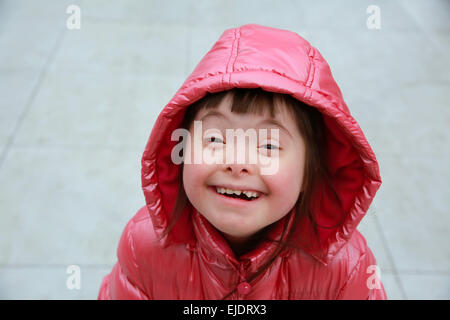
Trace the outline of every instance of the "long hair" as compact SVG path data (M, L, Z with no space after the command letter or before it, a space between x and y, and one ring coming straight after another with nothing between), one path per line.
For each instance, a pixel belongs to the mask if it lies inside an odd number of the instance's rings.
M216 93L210 93L187 108L181 127L188 130L199 111L203 109L213 109L218 107L227 94L232 94L231 112L239 114L261 114L268 110L273 118L277 110L277 106L281 103L287 106L295 120L300 133L305 143L305 163L302 190L295 204L294 221L287 236L288 223L285 223L280 239L264 239L277 243L277 248L271 256L261 267L246 280L250 283L259 277L276 259L287 247L299 248L290 242L297 224L304 219L309 219L313 228L313 236L318 242L318 227L322 227L315 222L311 200L315 189L327 185L340 203L339 198L330 181L328 169L326 165L327 151L325 135L325 128L322 114L315 108L303 103L289 95L266 91L260 88L253 89L233 88L233 89ZM183 165L181 165L179 179L179 190L170 221L168 227L161 236L161 239L170 232L180 217L188 201L183 185ZM221 299L226 299L238 289L234 288ZM266 232L268 226L261 231ZM286 240L282 241L285 236Z

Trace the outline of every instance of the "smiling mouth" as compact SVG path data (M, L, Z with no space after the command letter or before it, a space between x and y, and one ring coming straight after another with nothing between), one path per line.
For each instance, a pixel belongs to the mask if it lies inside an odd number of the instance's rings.
M238 194L234 193L230 193L225 191L224 188L217 187L215 186L210 187L213 189L215 193L221 196L227 197L230 198L238 199L250 202L253 201L257 200L260 198L261 194L257 193L249 193L239 192Z

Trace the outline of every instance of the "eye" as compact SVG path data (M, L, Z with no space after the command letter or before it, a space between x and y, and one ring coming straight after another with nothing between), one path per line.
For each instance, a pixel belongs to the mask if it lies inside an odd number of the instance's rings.
M206 140L207 142L218 143L223 143L223 140L219 137L213 136L209 136L211 137L207 137Z
M280 148L276 145L274 144L269 144L271 143L263 145L263 147L267 146L265 149L271 150L278 149Z

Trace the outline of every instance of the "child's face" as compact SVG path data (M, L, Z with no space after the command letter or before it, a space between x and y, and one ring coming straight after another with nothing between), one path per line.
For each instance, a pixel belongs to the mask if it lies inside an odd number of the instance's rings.
M203 148L214 143L214 148L218 147L225 148L221 141L212 142L206 138L211 136L208 129L213 129L222 134L213 136L226 140L226 129L236 129L241 128L245 131L251 128L259 132L258 129L266 129L269 134L271 129L278 129L279 140L257 141L257 153L267 153L267 142L280 147L278 158L278 168L274 174L268 175L260 175L259 163L249 163L249 152L253 152L249 146L249 142L245 144L245 163L238 164L235 157L233 163L213 164L202 163L198 164L184 164L183 175L184 188L191 203L204 217L230 241L238 243L244 242L257 232L285 216L294 206L300 193L303 179L305 156L305 144L293 117L288 111L286 106L281 106L280 113L276 115L275 120L282 124L286 131L273 124L258 125L261 121L271 118L269 113L263 116L252 114L236 114L231 112L231 101L227 95L214 111L222 113L225 117L213 116L203 117L212 111L203 109L196 116L194 120L202 120L202 130L204 135L207 129L207 135L203 137ZM216 193L216 186L231 186L238 190L252 190L259 191L258 199L249 201L230 198ZM191 150L191 159L194 159L194 150L192 142L188 140L186 150ZM235 154L239 151L237 139L235 139ZM194 124L189 130L193 141Z

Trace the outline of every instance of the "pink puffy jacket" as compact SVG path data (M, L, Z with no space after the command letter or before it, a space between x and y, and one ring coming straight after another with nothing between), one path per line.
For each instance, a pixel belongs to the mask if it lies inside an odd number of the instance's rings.
M362 131L350 113L328 65L316 48L294 32L252 24L225 31L162 111L154 126L142 157L142 186L147 204L128 222L121 237L117 252L118 260L110 273L103 278L98 299L220 299L234 288L239 288L229 299L386 299L384 287L376 276L376 261L364 238L356 228L366 213L381 183L377 160ZM335 221L343 221L334 228L319 228L319 241L297 240L302 250L290 248L277 258L264 274L246 287L238 286L255 271L275 249L275 244L263 245L237 258L221 234L189 203L178 222L167 237L158 242L158 237L167 227L177 194L179 167L171 162L171 150L179 141L171 141L171 133L180 125L187 107L210 92L227 90L234 87L251 88L260 87L265 90L287 94L319 110L325 116L326 136L332 157L328 163L341 204L339 211L331 198L321 198L322 209L314 214L320 225L335 225ZM293 215L289 214L277 222L270 235L275 239L280 235L284 223L291 225ZM295 234L309 235L313 231L308 219L297 226Z

